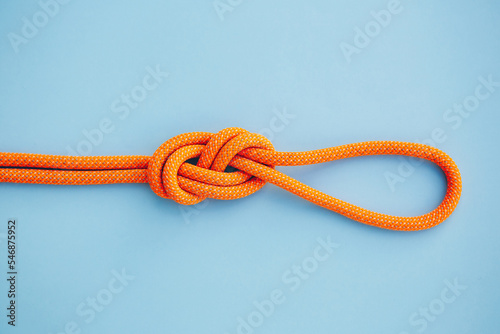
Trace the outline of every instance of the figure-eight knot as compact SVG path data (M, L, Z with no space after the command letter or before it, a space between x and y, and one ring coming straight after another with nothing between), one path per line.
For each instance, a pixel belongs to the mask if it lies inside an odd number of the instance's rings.
M407 231L427 229L444 221L453 211L457 205L461 194L461 176L456 164L447 154L436 148L422 144L393 141L369 141L304 152L276 152L270 141L261 135L252 133L240 128L227 128L215 134L207 132L184 133L168 140L157 149L153 156L104 156L88 157L14 153L0 153L0 182L77 185L121 183L149 183L152 190L158 195L186 205L198 203L207 198L228 200L245 197L257 191L268 181L311 202L362 223L387 229ZM274 166L293 166L313 164L366 155L401 155L426 159L438 165L443 171L447 180L447 190L443 201L429 213L412 217L393 216L368 210L335 198L308 186L276 170ZM189 161L197 157L196 166ZM237 170L227 172L228 165Z

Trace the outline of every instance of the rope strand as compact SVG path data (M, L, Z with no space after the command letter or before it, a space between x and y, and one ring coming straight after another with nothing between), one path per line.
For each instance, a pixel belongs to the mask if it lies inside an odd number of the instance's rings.
M152 190L159 196L187 205L198 203L207 198L228 200L245 197L257 191L269 182L318 205L365 224L393 230L408 231L428 229L444 221L453 211L457 205L461 194L461 176L456 164L447 154L436 148L422 144L392 141L372 141L302 152L277 152L269 140L261 135L252 133L240 128L226 128L215 134L204 132L185 133L172 138L160 146L152 156L116 156L82 157L16 153L0 153L0 182L70 185L80 185L126 183L149 183ZM296 166L314 164L347 158L370 155L401 155L426 159L438 165L445 174L448 186L445 197L439 206L429 213L413 217L392 216L368 210L335 198L306 185L274 169L275 166ZM193 158L199 158L196 165L185 162ZM236 168L236 172L224 172L228 166Z

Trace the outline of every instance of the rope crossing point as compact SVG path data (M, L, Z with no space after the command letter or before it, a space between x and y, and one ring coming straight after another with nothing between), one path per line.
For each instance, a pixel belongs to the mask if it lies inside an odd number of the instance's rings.
M238 128L226 128L215 134L207 132L194 132L181 134L170 139L160 146L152 156L110 156L80 157L15 153L0 153L0 182L70 185L80 185L126 183L148 183L156 195L187 205L196 204L207 198L228 200L248 196L263 187L266 182L274 184L311 202L362 223L392 230L409 231L428 229L444 221L453 211L459 202L461 191L461 176L456 164L447 154L436 148L422 144L393 141L370 141L304 152L277 152L266 137ZM370 211L330 196L306 185L274 169L275 166L296 166L320 163L347 158L368 155L402 155L430 160L442 169L447 179L447 189L444 199L437 208L426 214L413 217L393 216ZM236 168L236 172L225 172L227 165ZM185 161L198 157L198 163L194 165Z

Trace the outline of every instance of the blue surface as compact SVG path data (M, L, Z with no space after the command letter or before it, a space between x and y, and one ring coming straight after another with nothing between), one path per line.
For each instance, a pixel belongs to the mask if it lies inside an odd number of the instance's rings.
M232 125L269 136L278 151L300 151L368 140L430 141L455 159L463 176L463 196L454 214L445 223L424 232L401 233L365 226L318 207L271 185L248 198L232 201L211 201L190 209L156 196L147 185L57 186L0 184L1 333L498 333L500 301L498 191L500 184L498 165L500 86L500 5L493 1L354 1L216 1L190 2L143 1L97 2L74 1L56 6L50 0L1 3L0 8L0 151L55 154L86 153L91 155L152 154L160 144L176 134L193 131L216 131ZM344 200L388 214L415 215L430 211L441 202L446 186L441 171L429 164L414 166L393 156L345 160L318 166L278 168L295 178ZM8 218L17 218L18 293L16 328L7 325L6 236ZM277 113L293 115L277 127L272 126ZM471 111L456 112L464 102ZM83 133L93 134L93 145ZM133 93L137 101L125 101Z

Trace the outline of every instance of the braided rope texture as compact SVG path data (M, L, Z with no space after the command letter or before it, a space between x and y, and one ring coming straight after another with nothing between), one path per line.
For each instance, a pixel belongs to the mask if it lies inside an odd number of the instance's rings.
M300 152L276 152L270 141L262 135L251 133L242 128L225 128L218 133L200 132L185 133L172 138L160 146L152 156L110 156L80 157L15 153L0 153L0 182L70 185L82 185L124 183L149 183L152 190L159 196L187 205L199 203L207 198L227 200L241 198L252 194L269 182L320 206L362 223L390 230L411 231L427 229L441 223L453 212L459 201L461 193L461 176L456 164L447 154L436 148L422 144L393 141L369 141L316 150ZM443 171L447 180L447 191L440 205L427 214L411 217L392 216L368 210L335 198L308 186L276 170L274 166L294 166L314 164L347 158L370 155L401 155L426 159L438 165ZM198 157L196 165L185 161ZM235 172L225 172L228 166L236 168Z

